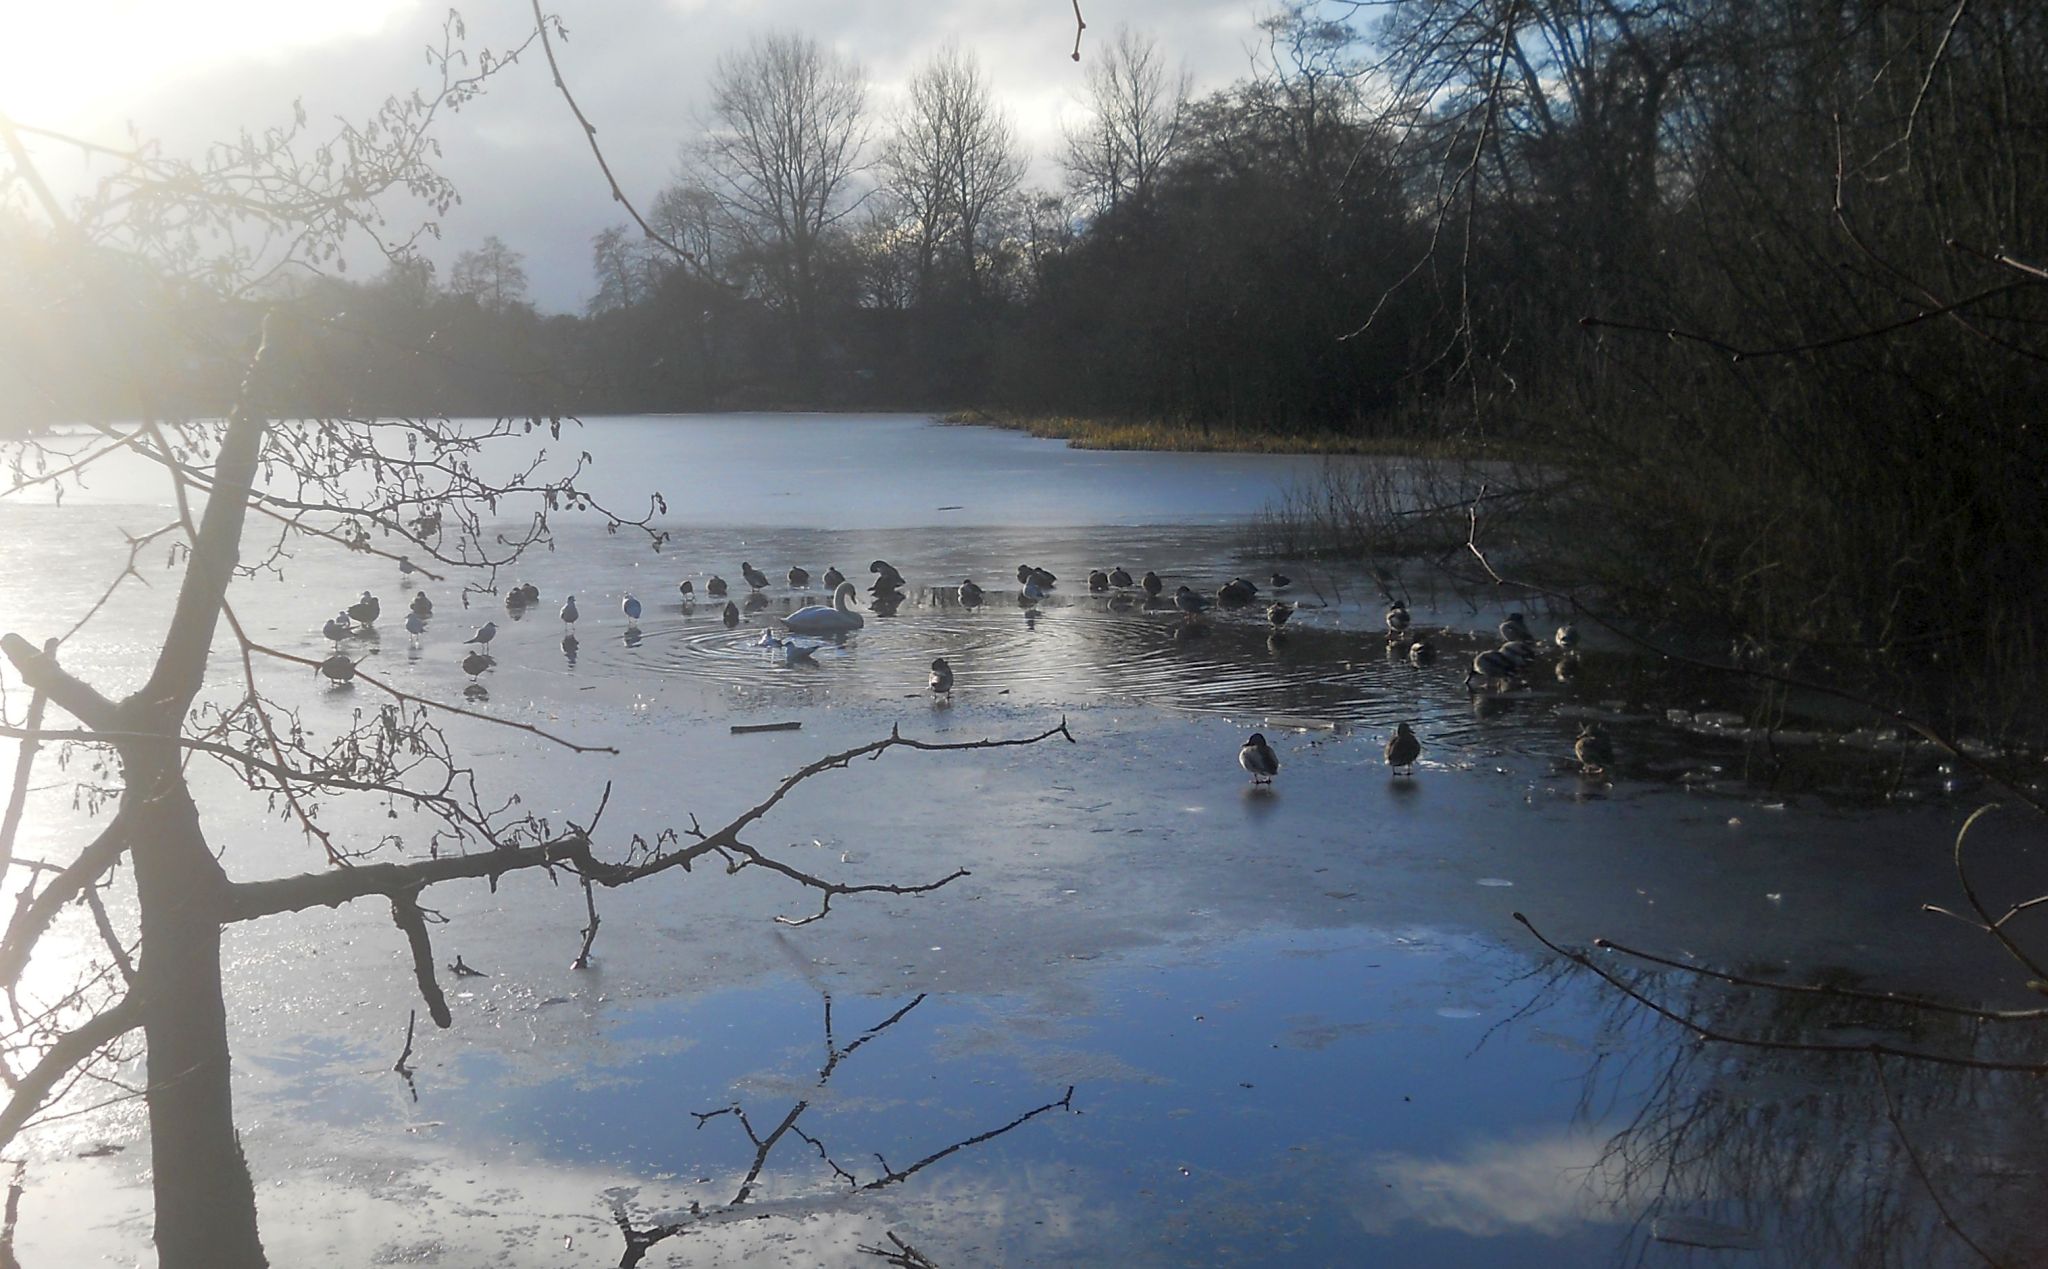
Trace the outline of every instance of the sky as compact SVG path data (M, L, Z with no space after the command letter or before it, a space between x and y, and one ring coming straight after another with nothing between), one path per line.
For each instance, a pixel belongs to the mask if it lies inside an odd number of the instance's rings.
M569 39L557 49L567 79L621 183L643 207L674 174L680 144L696 133L716 58L769 30L801 30L864 65L871 83L871 108L883 117L909 77L949 38L978 59L1035 160L1033 180L1053 185L1062 120L1078 118L1086 62L1121 24L1154 35L1169 60L1185 63L1200 92L1244 76L1268 0L1084 0L1083 64L1070 60L1076 30L1069 0L555 0L544 7L567 23ZM367 116L385 96L429 85L425 46L439 41L447 7L408 0L82 0L7 0L0 50L0 111L22 123L118 146L134 131L186 153L241 130L286 122L297 98L313 120ZM493 233L524 255L533 301L545 312L580 312L590 291L590 238L625 217L615 205L536 48L442 130L443 166L464 198L442 221L442 241L427 248L445 279L455 255ZM485 0L463 10L471 47L509 48L530 29L531 9L521 0ZM76 157L42 145L35 152L58 188L76 187L87 174ZM363 257L355 268L372 275L382 262Z

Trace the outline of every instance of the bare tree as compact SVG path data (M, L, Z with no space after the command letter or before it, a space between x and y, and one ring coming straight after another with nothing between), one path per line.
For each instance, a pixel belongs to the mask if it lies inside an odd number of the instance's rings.
M906 235L915 246L920 292L928 297L940 254L949 246L958 266L960 282L970 302L981 296L990 244L987 240L994 212L1020 185L1026 165L1011 125L1000 109L974 57L948 44L910 81L908 101L883 158L890 188L903 211Z
M1153 37L1121 26L1086 73L1087 120L1067 132L1064 162L1070 188L1101 213L1149 192L1180 149L1185 138L1192 75L1183 66L1169 71Z
M592 266L597 288L587 304L587 312L594 314L631 308L645 300L659 282L664 264L663 255L649 249L651 245L645 238L634 234L625 224L619 224L602 230L592 238Z
M523 302L526 294L527 278L523 265L523 255L511 249L497 235L489 235L478 249L463 252L458 256L450 276L451 290L456 294L473 298L482 306L494 312L503 312Z
M817 362L821 272L826 236L861 201L851 188L852 178L860 169L867 138L867 90L860 67L799 34L781 33L754 39L743 51L720 58L713 78L706 134L695 148L696 162L733 225L756 250L769 296L795 318L799 370L809 375Z
M442 729L444 719L503 726L545 746L588 752L571 738L400 689L345 652L313 657L259 642L238 610L235 582L313 549L410 564L418 576L492 592L499 570L550 537L556 516L588 514L661 550L665 502L657 492L639 515L608 509L579 483L589 454L554 470L532 444L484 477L481 453L535 433L559 439L565 419L545 414L468 427L430 418L273 420L264 406L298 377L315 376L340 324L268 316L259 337L208 352L240 366L230 408L183 416L166 406L149 362L109 349L106 373L133 375L140 422L93 421L84 444L34 437L9 446L10 493L70 485L122 456L154 465L176 508L162 525L129 535L127 559L84 613L14 613L56 637L0 636L0 653L35 695L25 715L0 719L0 734L23 743L12 793L0 824L0 875L16 898L0 939L0 983L13 1007L0 1025L0 1145L142 1034L159 1264L166 1269L243 1269L264 1264L251 1175L235 1129L220 944L226 927L369 898L387 905L435 1024L453 1024L437 975L423 893L434 885L540 873L580 881L589 915L576 960L587 964L599 926L597 890L683 874L708 857L730 872L760 868L808 893L816 907L787 923L821 920L842 896L927 893L966 873L909 884L849 884L793 866L747 842L750 829L800 784L895 750L936 751L1031 743L1065 733L1064 723L1032 738L933 745L897 734L810 762L722 827L646 825L613 838L603 820L608 791L591 790L582 822L552 823L519 809ZM276 275L329 264L364 235L399 262L419 232L392 234L386 204L414 195L438 215L455 193L430 164L432 126L517 56L465 51L460 20L450 17L432 90L392 99L373 121L309 142L303 120L186 163L147 146L112 156L117 171L75 211L53 197L18 125L0 115L0 185L26 190L44 222L22 239L60 265L37 273L47 280L118 274L130 284L118 292L74 282L73 303L94 306L115 340L147 327L186 331L194 313L254 335L245 298ZM64 642L117 602L144 552L168 547L182 575L147 681L126 696L109 695L62 664ZM299 874L238 880L234 843L217 838L188 781L188 767L213 762L282 811L321 864ZM20 860L13 850L38 746L53 743L86 755L85 806L108 814L96 835L67 858ZM394 835L359 840L322 810L331 799L364 798L425 816L433 849L409 852ZM318 741L298 724L283 686L312 672L342 691L374 696L337 735ZM488 278L503 303L516 294L517 258L493 238L469 278ZM101 891L130 883L137 913L133 928ZM232 672L225 684L208 682L218 637ZM106 155L90 141L40 133L45 143ZM70 954L73 935L99 947L94 960ZM374 625L378 607L365 604L353 619Z

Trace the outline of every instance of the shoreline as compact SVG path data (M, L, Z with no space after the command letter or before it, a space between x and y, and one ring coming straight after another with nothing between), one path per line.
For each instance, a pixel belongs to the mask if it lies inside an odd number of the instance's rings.
M1451 448L1439 440L1398 436L1359 436L1331 431L1304 434L1259 432L1233 426L1201 427L1180 423L1057 415L1040 415L978 409L939 412L936 417L948 426L982 426L1021 432L1042 439L1063 440L1076 449L1178 452L1254 453L1346 456L1443 457Z

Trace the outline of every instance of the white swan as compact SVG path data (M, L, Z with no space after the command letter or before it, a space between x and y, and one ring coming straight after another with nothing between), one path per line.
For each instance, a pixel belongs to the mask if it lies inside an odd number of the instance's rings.
M864 620L859 613L852 611L850 605L856 593L854 583L842 582L835 590L831 606L811 605L801 608L778 620L785 629L793 633L821 635L837 635L860 629L864 624Z

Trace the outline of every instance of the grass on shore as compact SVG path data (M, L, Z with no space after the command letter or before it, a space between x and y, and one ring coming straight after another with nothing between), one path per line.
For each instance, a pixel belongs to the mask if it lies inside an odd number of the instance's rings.
M1446 455L1450 448L1441 441L1415 437L1356 435L1331 431L1309 433L1257 431L1236 426L1202 426L1162 421L1034 415L978 410L964 410L947 413L942 420L952 425L987 426L1022 431L1039 438L1067 440L1074 448L1110 450L1365 455L1416 457Z

